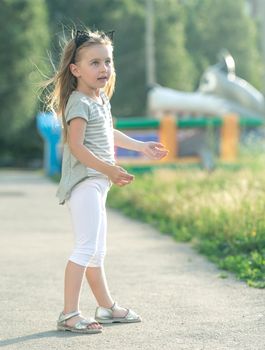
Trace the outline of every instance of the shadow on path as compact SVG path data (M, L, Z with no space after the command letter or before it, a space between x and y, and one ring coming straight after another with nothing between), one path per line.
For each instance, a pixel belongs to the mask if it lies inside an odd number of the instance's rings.
M70 337L74 337L82 335L98 335L96 334L84 334L68 332L64 332L53 330L49 330L51 331L47 331L35 333L23 336L16 337L3 340L0 341L0 347L16 344L32 340L45 338L49 338L56 337L54 338Z

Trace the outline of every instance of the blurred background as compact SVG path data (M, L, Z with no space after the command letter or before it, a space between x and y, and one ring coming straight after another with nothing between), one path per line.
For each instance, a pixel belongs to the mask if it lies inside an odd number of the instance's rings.
M116 127L141 140L152 139L162 141L170 151L168 157L155 165L133 153L116 153L118 160L140 166L133 186L113 187L109 195L108 205L118 209L138 220L142 220L152 224L163 233L170 234L177 240L190 241L220 267L234 272L236 276L254 287L265 288L265 219L264 215L265 171L265 136L264 127L265 105L265 0L74 0L0 0L0 68L0 168L45 169L45 173L58 180L60 176L61 153L60 148L60 126L55 116L47 114L41 101L38 85L52 75L60 59L60 42L75 27L85 26L106 31L115 30L114 45L114 55L117 78L116 90L111 102ZM146 165L152 168L153 172L145 172ZM183 167L181 161L189 165Z
M115 30L114 51L117 80L116 90L112 100L113 115L117 118L123 117L146 116L149 112L147 104L148 89L155 84L186 93L197 91L202 76L208 67L216 65L221 50L225 49L233 57L236 68L236 75L247 81L254 88L263 94L265 90L265 6L263 0L154 0L150 1L136 0L56 0L1 0L0 7L1 30L0 35L0 60L1 64L0 77L0 118L1 122L0 137L0 167L24 167L37 168L42 166L43 150L43 141L36 127L36 115L44 108L39 98L38 84L53 74L50 56L56 67L60 56L60 41L70 28L84 24L92 29Z

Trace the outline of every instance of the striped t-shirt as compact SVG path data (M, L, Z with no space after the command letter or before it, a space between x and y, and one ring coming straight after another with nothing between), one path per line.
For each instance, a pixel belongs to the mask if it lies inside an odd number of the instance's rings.
M115 164L114 153L114 140L112 118L109 100L103 91L100 92L103 103L102 105L97 102L88 96L78 91L74 91L70 96L66 106L65 115L68 124L71 120L77 117L85 119L87 123L85 132L84 145L96 156L102 160L110 164ZM68 144L65 142L63 149L62 172L57 195L60 204L63 204L70 196L72 189L83 180L89 177L102 177L106 178L106 176L92 168L87 167L74 157L70 151Z

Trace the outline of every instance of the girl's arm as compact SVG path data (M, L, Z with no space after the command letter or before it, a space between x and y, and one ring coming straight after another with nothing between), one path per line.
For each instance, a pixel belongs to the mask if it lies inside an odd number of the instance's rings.
M83 144L85 132L86 124L85 120L77 117L71 120L68 129L68 144L71 152L80 162L86 166L94 169L104 174L109 177L112 182L120 186L128 184L134 179L133 175L127 173L124 169L120 167L115 165L111 165L101 160L96 156Z
M156 142L151 141L147 142L144 142L136 140L128 136L116 129L114 129L114 141L115 145L119 147L128 149L144 153L146 156L152 159L160 159L164 157L168 154L168 151L165 149L163 144Z
M114 129L114 141L115 145L119 147L128 149L136 151L141 152L143 147L144 142L136 140L128 136L120 131L116 129Z

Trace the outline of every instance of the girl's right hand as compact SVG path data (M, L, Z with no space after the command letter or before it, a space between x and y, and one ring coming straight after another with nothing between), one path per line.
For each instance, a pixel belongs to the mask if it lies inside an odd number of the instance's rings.
M126 170L119 166L113 165L111 165L108 169L107 175L111 181L113 183L119 186L123 186L129 184L134 180L134 176L133 175L128 173Z

